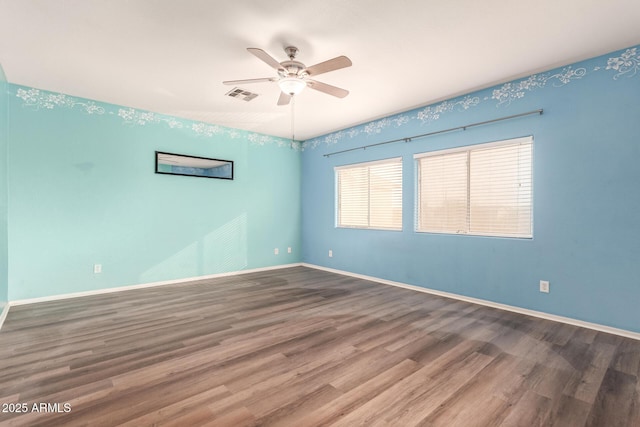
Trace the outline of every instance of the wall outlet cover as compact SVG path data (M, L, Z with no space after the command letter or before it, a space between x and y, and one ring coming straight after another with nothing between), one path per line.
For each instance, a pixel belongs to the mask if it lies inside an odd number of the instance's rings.
M549 293L550 289L549 281L545 281L541 280L539 286L540 292L547 293Z

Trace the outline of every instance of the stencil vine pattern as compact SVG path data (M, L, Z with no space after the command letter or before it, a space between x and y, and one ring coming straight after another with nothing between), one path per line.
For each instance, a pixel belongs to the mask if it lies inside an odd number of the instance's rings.
M17 97L22 99L24 103L23 105L35 108L36 109L52 109L56 107L70 108L71 109L78 107L82 109L87 114L104 114L106 110L102 107L97 105L92 101L82 102L74 98L64 94L60 94L45 92L44 93L37 89L32 89L26 90L22 89L18 89L17 93Z
M640 55L637 51L637 47L628 49L619 56L610 58L607 63L606 70L613 70L618 72L613 78L617 80L620 76L634 77L640 68Z
M573 69L572 67L566 67L561 72L554 74L547 73L543 74L536 74L518 82L512 82L504 84L500 88L493 90L491 99L498 100L498 106L505 104L509 105L514 100L524 97L526 93L546 86L549 81L554 81L553 86L557 87L565 85L576 79L580 79L587 74L587 70L584 68Z
M439 119L442 114L456 110L463 111L476 106L480 103L480 99L476 97L467 96L459 100L448 100L434 106L429 106L418 112L416 118L424 124L427 124Z
M240 131L236 129L228 128L222 126L199 122L195 123L187 120L184 121L178 118L132 108L116 108L108 110L92 101L85 101L63 94L48 92L33 88L25 89L19 88L16 92L16 96L23 100L23 107L28 107L37 110L44 109L51 110L55 108L80 109L87 114L98 115L111 115L119 117L124 125L139 126L145 126L149 124L163 124L172 129L190 129L196 136L211 137L218 135L226 136L231 139L237 139L244 136L253 144L262 146L273 144L279 147L286 147L298 151L302 150L300 143L267 135Z

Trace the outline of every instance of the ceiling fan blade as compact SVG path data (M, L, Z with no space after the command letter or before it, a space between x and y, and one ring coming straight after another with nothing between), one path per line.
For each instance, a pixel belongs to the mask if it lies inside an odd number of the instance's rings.
M340 56L335 58L322 62L306 68L306 72L311 76L315 76L324 73L348 67L352 65L351 60L345 56Z
M277 103L278 106L287 105L289 104L292 97L292 96L283 92L280 92L280 96Z
M350 93L347 90L334 86L328 84L313 80L308 79L307 82L309 88L340 98L346 97Z
M274 81L277 79L275 78L258 78L254 79L249 79L237 80L223 81L223 84L228 85L247 84L254 83L267 82Z
M257 48L247 48L248 51L274 69L284 71L284 69L280 63L267 53L261 49Z

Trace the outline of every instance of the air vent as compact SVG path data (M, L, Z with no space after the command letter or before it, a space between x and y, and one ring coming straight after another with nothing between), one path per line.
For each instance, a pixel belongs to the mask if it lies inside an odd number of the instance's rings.
M226 96L228 96L245 101L247 102L252 100L258 96L258 94L247 91L236 87L227 93L226 92Z

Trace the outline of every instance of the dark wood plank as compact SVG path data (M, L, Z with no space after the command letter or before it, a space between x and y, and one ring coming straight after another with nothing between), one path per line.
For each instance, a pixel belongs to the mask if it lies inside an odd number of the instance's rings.
M621 337L303 267L298 267L174 285L13 307L0 334L0 403L69 403L72 412L0 413L0 425L57 426L70 425L355 426L617 426L640 425L640 342Z
M600 426L604 425L612 427L625 427L630 425L629 423L633 408L637 402L634 402L636 388L637 378L631 375L612 369L608 369L604 376L599 390L594 403L591 408L588 419L587 426Z

